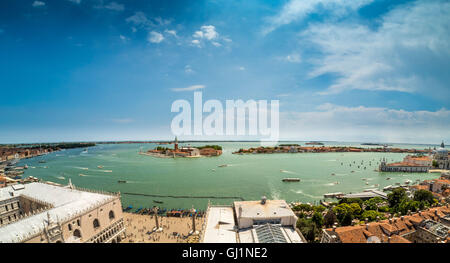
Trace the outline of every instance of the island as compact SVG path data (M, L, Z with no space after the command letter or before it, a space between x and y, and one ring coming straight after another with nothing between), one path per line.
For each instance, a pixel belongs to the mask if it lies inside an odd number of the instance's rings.
M390 148L388 147L368 148L340 146L299 146L289 145L283 146L279 146L271 147L261 147L245 149L240 149L232 154L262 154L285 153L316 153L339 152L380 152L403 153L427 154L432 152L431 148L422 150L414 149Z
M218 145L210 145L191 147L193 146L179 147L177 137L175 137L175 141L173 143L175 148L171 148L159 146L158 145L155 149L149 150L146 152L140 152L140 154L145 155L163 158L174 158L179 157L190 158L194 158L204 156L220 156L222 153L222 147Z

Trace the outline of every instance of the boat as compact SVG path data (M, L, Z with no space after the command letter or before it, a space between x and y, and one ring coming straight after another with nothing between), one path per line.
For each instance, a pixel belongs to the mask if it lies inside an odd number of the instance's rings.
M99 169L105 168L104 167L100 165L96 167L100 168Z
M229 165L227 164L221 164L223 165L218 165L218 167L227 167Z
M153 200L154 203L162 204L163 202L164 201L157 200Z
M388 177L387 176L386 180L390 180L392 178Z
M83 174L79 174L79 176L88 176L84 174Z
M86 148L85 150L81 152L83 154L87 154L88 153L88 149Z
M332 176L336 175L334 174L336 173L331 173Z
M300 182L300 179L298 178L283 178L282 181L285 182Z
M46 161L44 160L39 160L38 163L46 163Z
M118 180L118 183L127 183L127 181L125 180Z
M409 184L413 181L410 180L407 180L403 183L408 184Z

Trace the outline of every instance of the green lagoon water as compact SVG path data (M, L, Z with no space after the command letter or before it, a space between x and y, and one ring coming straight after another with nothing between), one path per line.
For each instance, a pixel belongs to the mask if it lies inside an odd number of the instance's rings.
M323 198L323 194L331 192L355 192L370 188L380 188L397 183L403 183L408 179L412 181L437 178L440 174L412 173L384 173L373 171L377 168L381 158L386 157L388 162L401 161L406 154L390 153L312 153L235 155L231 153L240 148L259 147L259 142L223 142L218 144L223 146L223 155L218 157L184 158L158 158L138 154L140 147L144 151L155 148L157 144L102 144L89 148L88 153L82 153L83 149L74 149L52 153L45 156L22 160L19 165L29 164L30 168L26 170L24 176L32 176L57 183L68 184L69 177L76 186L100 190L163 195L215 196L240 197L246 200L258 200L264 194L270 199L284 199L289 202L296 201L316 203ZM201 210L207 207L208 199L133 196L122 194L122 206L149 207L154 206L153 199L165 202L159 206L167 208L189 208L193 205ZM402 145L398 144L394 147L423 149L430 147L425 145ZM212 204L230 204L234 199L211 199ZM280 181L287 177L298 177L302 181L288 183ZM326 143L326 145L360 146L360 143ZM118 183L118 180L126 180L128 183ZM227 167L219 168L223 164L228 164ZM47 163L38 163L43 159ZM303 145L303 142L292 142ZM104 169L98 169L99 164ZM367 177L367 182L361 179ZM190 145L204 145L204 143ZM373 187L377 183L380 187Z

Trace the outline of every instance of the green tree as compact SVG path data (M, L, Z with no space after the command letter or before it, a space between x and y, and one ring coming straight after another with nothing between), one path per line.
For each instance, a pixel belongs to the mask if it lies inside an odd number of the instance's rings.
M314 213L311 220L313 221L311 222L314 222L317 228L321 228L322 227L324 223L324 219L321 213L317 212L314 212Z
M390 207L394 209L395 210L401 202L407 199L406 193L405 189L404 189L400 187L395 189L392 192L388 194L388 200Z
M332 209L329 209L325 216L324 217L324 223L326 227L332 227L335 222L337 222L337 218L335 213L334 213Z
M375 221L377 219L377 215L380 219L384 218L382 214L374 210L367 210L363 212L361 216L361 220L365 220L366 218L370 221Z
M364 204L365 210L378 210L378 205L384 203L384 200L380 197L375 197L365 201L364 200Z
M434 198L432 193L430 191L424 190L419 190L415 192L414 195L413 199L416 201L423 202L421 201L426 201L430 204L432 204L434 202Z
M327 209L323 206L321 205L317 205L319 206L314 206L313 209L315 212L321 213Z

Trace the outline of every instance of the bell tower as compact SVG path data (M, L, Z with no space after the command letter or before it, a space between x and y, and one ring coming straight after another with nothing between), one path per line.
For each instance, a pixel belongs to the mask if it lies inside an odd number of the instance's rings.
M178 149L178 141L177 137L175 137L174 148L175 151L179 150Z

